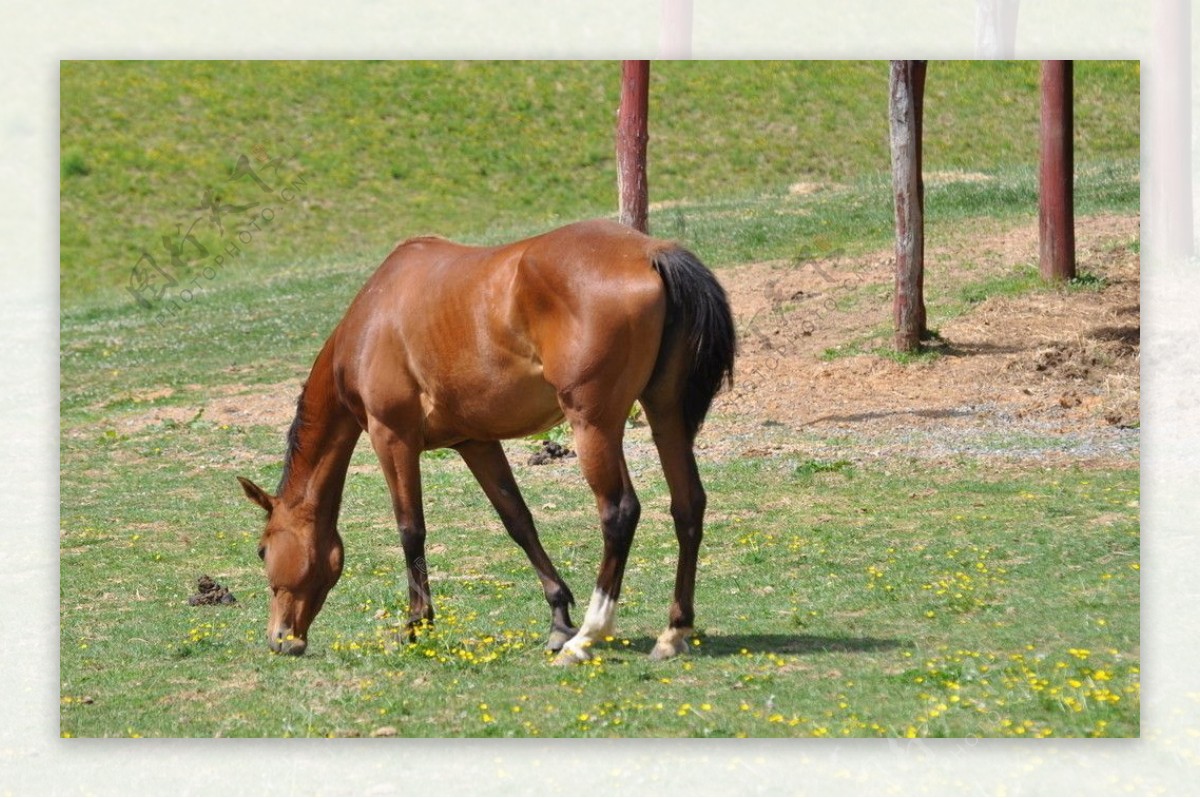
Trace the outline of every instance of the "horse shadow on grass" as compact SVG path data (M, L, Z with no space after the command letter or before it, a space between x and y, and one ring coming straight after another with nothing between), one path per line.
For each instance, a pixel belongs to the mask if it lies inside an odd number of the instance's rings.
M727 635L701 635L699 646L691 646L689 655L695 657L726 657L746 654L794 654L801 655L831 653L866 653L912 647L912 642L897 639L864 637L840 637L799 634L731 634ZM654 646L655 637L630 638L631 647L638 650L648 650Z

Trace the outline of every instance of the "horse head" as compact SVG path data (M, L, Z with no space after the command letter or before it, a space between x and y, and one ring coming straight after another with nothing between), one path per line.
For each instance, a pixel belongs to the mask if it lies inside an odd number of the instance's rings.
M267 629L268 645L276 653L300 655L306 650L308 629L341 574L343 565L343 544L331 522L328 529L316 529L317 521L311 512L282 501L247 479L238 477L247 496L267 512L266 526L259 543L258 554L264 563L272 595Z

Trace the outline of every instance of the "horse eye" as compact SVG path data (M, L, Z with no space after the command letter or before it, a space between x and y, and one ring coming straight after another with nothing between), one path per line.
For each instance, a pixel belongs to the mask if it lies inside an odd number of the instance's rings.
M259 559L265 561L265 550L266 550L264 545L259 545L257 552Z

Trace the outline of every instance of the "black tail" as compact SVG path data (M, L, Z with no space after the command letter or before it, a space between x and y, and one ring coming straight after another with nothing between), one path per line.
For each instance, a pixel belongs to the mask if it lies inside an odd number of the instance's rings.
M657 252L652 259L653 265L665 283L668 300L667 338L674 330L677 337L685 342L690 358L683 396L683 412L685 425L690 436L694 437L702 425L715 395L724 383L732 386L736 341L735 327L725 291L708 268L689 250L677 246Z

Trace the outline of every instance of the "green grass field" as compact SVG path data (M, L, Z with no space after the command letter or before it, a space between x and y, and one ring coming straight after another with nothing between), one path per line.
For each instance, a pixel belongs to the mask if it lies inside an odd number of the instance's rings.
M1138 464L1104 470L963 458L953 468L891 459L855 463L775 457L702 457L710 510L697 590L698 634L690 656L659 664L645 658L664 622L675 555L664 483L638 427L630 457L644 510L618 615L618 634L590 665L556 670L541 649L549 618L535 576L456 457L433 453L424 460L431 573L439 624L413 645L395 634L405 610L404 569L385 486L365 443L356 454L341 517L348 569L312 630L309 654L299 660L269 655L264 638L268 592L255 550L262 513L243 498L235 474L274 486L283 452L282 428L251 416L238 423L197 412L298 382L361 282L396 238L431 230L475 241L495 241L572 218L613 213L612 133L616 63L312 64L63 63L62 71L61 542L61 725L63 736L1137 736L1140 727ZM886 248L891 223L886 142L885 63L654 64L651 183L654 231L683 239L714 265ZM927 89L926 170L983 172L991 180L928 185L930 231L1002 230L1036 208L1037 64L933 63ZM1135 62L1079 62L1076 77L1078 211L1138 211L1138 74ZM577 596L589 595L601 546L592 500L571 461L516 470L547 547ZM199 223L194 234L211 255L238 241L240 250L209 277L212 259L186 264L162 301L142 308L125 289L143 250L171 269L160 240L200 218L206 189L222 204L257 204L249 242ZM972 285L943 301L955 311L991 295L1028 291L1020 276ZM185 600L205 572L237 595L235 607L189 607ZM280 152L295 156L259 177L276 189L269 197L249 178L227 181L241 153L256 167Z
M392 63L376 62L64 62L61 71L61 282L64 307L128 300L129 275L144 251L163 261L162 238L188 231L216 253L225 242L205 212L207 190L222 204L273 203L275 218L241 250L233 272L259 283L285 269L352 262L377 263L396 240L426 232L491 242L588 216L611 214L615 205L614 128L620 66L613 62ZM885 62L767 62L656 62L652 67L649 183L654 203L684 203L654 214L655 230L689 240L715 264L795 255L798 239L812 252L883 244L890 232ZM963 170L1000 176L1001 180L930 190L930 218L1026 213L1035 196L1039 101L1037 62L933 62L927 80L924 159L927 171ZM1076 71L1077 166L1084 181L1077 194L1081 212L1114 202L1136 209L1139 111L1137 62L1079 62ZM228 181L241 154L261 169L259 157L290 159L261 177L276 193L266 194L247 176ZM826 189L804 203L788 203L788 187L807 182ZM838 213L809 220L798 208L834 204ZM277 195L299 174L307 183L292 202Z
M265 650L266 586L254 553L261 513L241 496L231 476L248 468L234 452L278 449L275 431L198 422L156 426L125 439L82 442L65 450L63 502L62 730L73 736L403 735L560 736L1130 736L1138 733L1138 471L929 469L903 463L849 469L759 458L702 463L713 507L700 563L698 637L689 656L661 664L645 657L665 621L675 550L664 486L650 457L632 461L645 509L618 616L618 637L598 649L598 661L571 669L555 669L542 649L549 618L536 578L457 458L428 457L425 466L432 585L438 616L434 630L411 645L397 633L406 612L403 565L385 488L364 445L350 479L341 524L349 566L311 633L310 653L300 659L276 657ZM590 495L570 464L518 468L518 478L540 523L545 544L577 594L589 593L601 549ZM237 595L236 607L188 607L184 601L200 572L210 573Z

